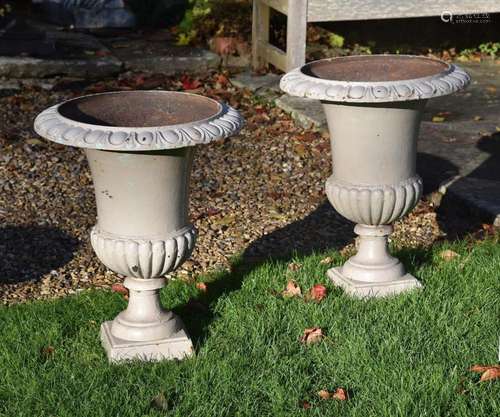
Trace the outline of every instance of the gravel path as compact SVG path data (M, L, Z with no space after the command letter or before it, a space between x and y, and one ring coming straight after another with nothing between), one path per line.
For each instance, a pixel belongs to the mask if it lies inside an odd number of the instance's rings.
M36 136L32 129L32 121L39 111L62 100L84 93L133 88L191 89L195 92L228 101L242 112L248 123L241 134L228 140L201 147L197 152L192 179L191 216L200 233L194 255L175 276L179 279L192 280L197 274L220 268L227 268L231 257L241 253L247 259L262 258L269 255L290 257L294 250L304 253L331 248L341 249L353 242L352 226L338 215L326 201L323 185L331 170L330 153L328 138L296 128L291 119L276 108L269 108L250 93L231 86L223 74L215 74L204 80L178 80L158 75L147 77L141 75L125 74L118 80L102 82L86 87L61 83L49 91L32 87L23 89L19 94L0 99L0 301L7 304L33 299L48 298L72 293L88 287L108 287L120 278L102 266L92 251L89 240L89 229L95 223L96 213L91 177L83 154L80 150L49 143ZM404 247L429 245L441 235L432 206L422 202L414 212L396 225L395 242Z

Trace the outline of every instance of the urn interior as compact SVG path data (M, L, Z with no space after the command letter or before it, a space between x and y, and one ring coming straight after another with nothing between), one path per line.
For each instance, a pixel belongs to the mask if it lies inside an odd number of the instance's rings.
M176 92L154 91L129 91L131 92L107 93L82 97L62 104L58 110L63 117L76 122L99 126L141 128L166 126L192 123L215 116L221 109L221 104L209 98L197 95Z
M329 60L322 60L313 62L303 67L302 72L307 75L325 80L355 82L380 82L408 80L433 76L448 70L450 66L444 62L430 58L400 55L368 55L362 56L341 57Z

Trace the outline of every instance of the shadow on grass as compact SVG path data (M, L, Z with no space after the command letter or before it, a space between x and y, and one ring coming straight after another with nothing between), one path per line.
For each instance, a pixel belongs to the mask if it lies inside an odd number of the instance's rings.
M301 257L332 250L338 250L350 242L354 237L353 224L341 217L333 208L328 201L324 201L318 208L302 219L285 226L259 238L250 244L247 248L232 264L231 270L227 272L214 273L207 292L185 304L173 310L182 317L196 346L202 345L208 334L208 329L213 320L216 319L216 314L212 309L218 299L240 289L244 279L252 271L265 263L272 262L280 262L287 263L291 261L297 256Z
M39 279L45 274L65 264L71 260L74 252L78 247L78 241L61 230L52 227L38 226L7 226L0 229L0 284L9 284Z

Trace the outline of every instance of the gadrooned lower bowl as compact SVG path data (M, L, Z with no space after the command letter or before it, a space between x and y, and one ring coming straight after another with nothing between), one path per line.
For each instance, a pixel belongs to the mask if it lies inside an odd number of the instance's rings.
M280 85L281 89L290 95L336 102L356 102L363 103L405 101L430 98L450 94L464 88L470 81L469 75L456 65L432 58L421 56L397 55L364 55L333 58L311 62L286 74L282 79Z
M237 111L229 106L206 97L189 93L166 91L126 91L124 92L113 92L84 96L61 103L47 109L38 115L34 124L35 131L41 136L51 141L66 145L87 148L122 151L142 151L168 149L192 146L231 136L239 131L243 124L243 119Z

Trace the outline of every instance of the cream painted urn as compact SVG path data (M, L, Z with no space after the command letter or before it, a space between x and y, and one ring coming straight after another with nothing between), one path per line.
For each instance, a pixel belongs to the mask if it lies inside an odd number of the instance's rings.
M399 293L420 287L421 283L406 271L401 262L389 254L388 237L393 231L392 223L404 216L414 208L422 195L422 181L416 171L416 147L422 113L428 99L453 93L467 86L470 81L469 75L456 65L427 57L395 55L368 55L333 58L309 63L286 74L281 81L281 89L294 96L321 100L329 128L333 166L333 172L326 183L326 194L333 207L343 216L356 223L355 232L359 236L357 253L342 266L330 269L328 274L333 283L343 288L348 294L359 297L378 297Z
M194 352L192 342L180 318L161 307L159 293L166 281L164 276L179 267L190 255L195 245L196 231L188 219L189 183L194 147L236 134L243 124L243 118L233 108L206 97L187 93L164 91L130 91L105 93L80 97L51 107L39 114L33 126L39 135L52 142L84 148L93 178L97 208L97 223L91 232L91 244L99 259L111 270L126 277L124 284L129 290L129 306L114 319L101 325L101 340L110 361L134 359L151 360L181 358Z

